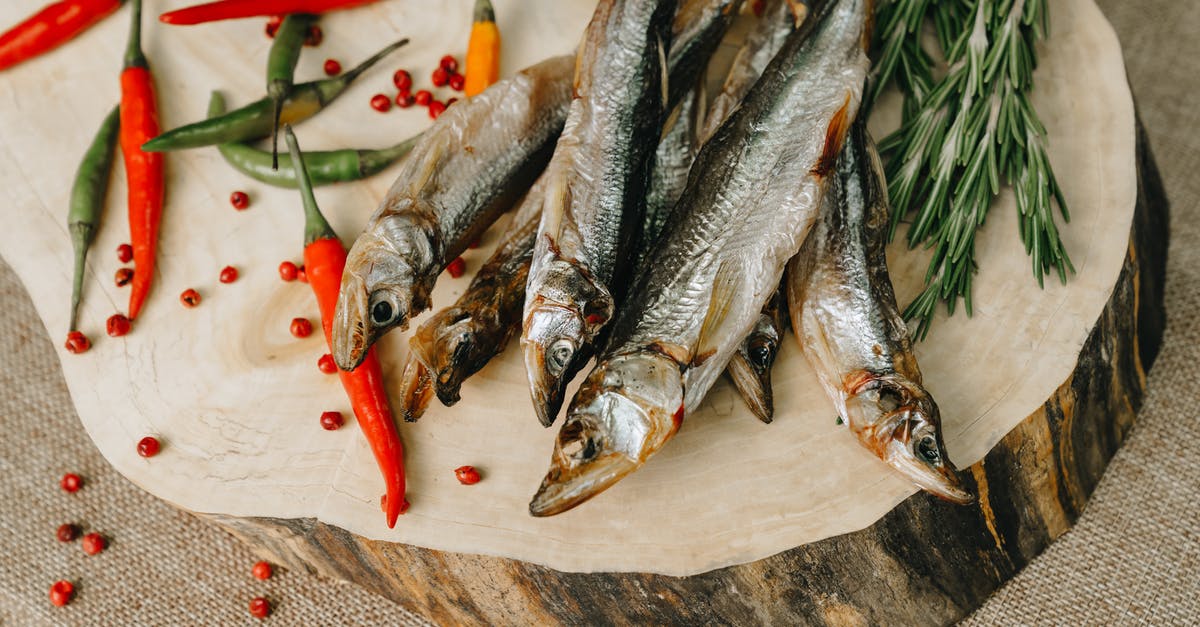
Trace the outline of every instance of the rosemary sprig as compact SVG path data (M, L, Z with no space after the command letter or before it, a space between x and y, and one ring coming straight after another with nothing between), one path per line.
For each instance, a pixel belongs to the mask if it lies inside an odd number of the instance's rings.
M1074 269L1060 239L1053 206L1057 205L1063 220L1069 223L1069 214L1045 150L1046 132L1028 98L1036 62L1035 43L1048 32L1046 0L884 0L877 12L876 62L865 102L872 106L885 86L894 81L906 97L901 127L879 144L887 162L886 172L892 208L891 237L895 234L902 218L914 214L906 236L910 247L924 245L933 250L923 292L904 310L905 319L917 320L916 337L925 338L940 300L952 315L960 298L969 316L972 312L971 281L978 267L975 256L975 236L1003 182L1012 187L1020 215L1019 232L1040 287L1046 273L1055 273L1063 283ZM921 45L922 31L931 24L945 65L940 67Z

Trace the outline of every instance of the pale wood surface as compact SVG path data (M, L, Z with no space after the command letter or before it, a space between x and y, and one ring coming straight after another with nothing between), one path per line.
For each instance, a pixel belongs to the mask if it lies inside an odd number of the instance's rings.
M292 316L317 314L308 287L278 282L274 268L282 258L298 258L301 226L295 194L242 180L211 148L169 156L170 188L157 287L134 333L119 341L103 336L103 319L126 305L127 293L112 286L116 245L125 240L123 177L117 167L108 222L97 239L81 326L97 343L87 356L61 355L66 377L84 425L106 458L122 473L152 493L189 510L233 516L318 519L365 537L438 549L512 557L570 571L612 570L688 574L748 561L871 524L913 492L841 430L797 349L787 346L776 368L777 419L768 427L754 420L728 385L720 384L671 444L641 471L584 507L551 519L531 519L525 505L545 470L555 431L542 429L528 410L523 371L513 348L465 385L459 406L432 408L419 424L401 426L408 449L412 508L395 530L386 530L377 504L382 488L365 443L354 427L328 434L316 424L320 410L348 408L336 381L317 372L314 361L325 350L317 337L296 341L286 331ZM1053 38L1043 53L1035 101L1051 134L1050 152L1073 213L1064 239L1080 273L1067 285L1037 290L1016 237L1011 196L995 209L978 245L986 264L976 283L976 316L942 321L918 351L929 386L942 407L951 457L962 466L975 462L1064 382L1108 297L1124 260L1135 196L1133 111L1116 37L1090 0L1068 0L1052 5ZM126 26L124 11L72 46L6 74L0 86L0 188L6 191L0 213L13 227L0 232L0 252L22 278L53 338L65 335L71 257L63 220L70 176L97 123L117 97L116 73ZM326 44L302 58L301 77L315 77L327 55L350 65L399 34L414 42L364 79L329 111L297 128L306 148L384 145L425 125L424 111L376 115L365 103L375 91L391 92L390 71L409 67L420 82L444 52L460 52L469 22L467 5L432 10L427 3L393 0L325 20ZM209 88L224 88L236 105L262 93L261 68L267 45L259 21L186 29L148 28L146 47L157 73L166 128L201 117ZM505 41L505 75L551 53L569 51L590 14L590 1L554 3L496 2ZM366 183L317 191L338 232L352 238L391 182L387 172ZM890 258L901 301L915 293L925 258L896 248ZM134 442L150 432L164 437L166 449L152 461L136 457ZM487 480L469 489L457 485L450 470L466 462L482 468ZM406 342L393 333L381 347L393 381ZM225 200L238 187L252 192L254 206L240 215ZM448 305L467 280L443 280L433 301ZM175 298L187 286L205 295L201 308L184 311ZM24 1L0 7L0 22L10 22L33 9ZM244 276L232 286L216 283L224 264L236 264ZM466 257L471 269L487 257L487 245Z

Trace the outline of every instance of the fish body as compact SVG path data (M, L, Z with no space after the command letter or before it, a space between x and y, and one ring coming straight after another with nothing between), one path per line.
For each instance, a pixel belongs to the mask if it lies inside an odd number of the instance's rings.
M695 87L688 91L666 124L654 155L646 198L637 262L634 267L640 269L651 252L675 203L682 194L687 182L688 174L700 145L699 138L701 127L704 123L704 106L705 96L701 81Z
M351 370L360 363L372 343L393 327L405 328L410 318L430 307L430 294L439 273L524 193L545 166L564 123L571 96L572 55L550 58L495 84L477 96L450 108L426 131L403 163L399 176L349 253L334 321L333 356L340 369Z
M628 277L633 248L641 226L650 163L656 144L645 139L659 136L663 114L667 49L675 1L601 0L589 24L578 56L573 103L547 172L547 189L526 291L522 341L535 411L543 425L550 425L561 406L565 385L590 356L598 336L612 316Z
M788 39L741 104L700 151L659 246L639 277L614 323L605 350L572 401L551 458L551 467L530 505L531 515L555 515L596 495L639 467L676 432L687 412L695 409L756 321L764 303L777 288L786 262L798 251L817 214L826 179L831 173L845 135L856 114L868 65L870 0L836 0L814 4L811 17Z
M817 374L820 383L861 444L926 491L956 502L971 501L945 451L937 403L924 387L906 325L900 313L888 273L885 250L889 220L885 179L876 152L863 123L855 124L826 194L820 218L798 256L788 266L786 285L793 325L801 348Z

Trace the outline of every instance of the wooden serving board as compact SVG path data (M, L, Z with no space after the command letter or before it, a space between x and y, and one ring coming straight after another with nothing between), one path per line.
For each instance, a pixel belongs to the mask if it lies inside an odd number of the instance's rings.
M156 288L130 336L106 338L103 320L126 307L128 293L112 284L117 245L128 240L123 171L117 166L106 220L93 249L80 327L96 344L83 356L61 352L63 369L83 425L111 464L144 489L182 508L215 518L277 560L356 581L441 620L527 623L539 620L729 621L740 619L837 623L952 620L972 608L1073 523L1135 416L1163 326L1161 294L1166 246L1166 206L1152 161L1140 141L1116 35L1091 0L1051 2L1052 38L1041 52L1034 101L1050 133L1049 152L1073 215L1062 236L1079 273L1066 285L1035 286L1016 234L1012 195L1002 194L978 240L975 316L942 317L917 352L929 387L941 406L950 456L972 474L981 498L973 507L952 506L922 494L855 443L818 387L810 369L789 339L775 368L777 418L771 426L758 423L724 381L648 466L587 504L560 516L535 520L525 509L546 468L556 430L542 429L530 410L522 365L515 344L462 388L463 400L453 408L433 407L419 423L403 425L412 509L389 531L378 506L383 484L357 427L326 433L316 420L323 410L350 412L338 382L315 368L324 340L291 338L287 324L296 315L316 320L317 308L307 285L280 283L275 268L284 258L299 261L302 222L297 194L245 180L209 148L168 155L168 195ZM89 139L118 94L117 75L127 27L127 8L65 48L0 75L0 214L11 227L0 231L0 252L25 283L51 336L60 344L67 330L71 251L64 224L69 181ZM302 55L299 77L316 79L327 56L349 66L401 35L413 39L324 113L296 128L306 150L393 144L429 124L423 108L380 115L367 106L376 91L392 95L391 71L407 67L421 88L441 55L464 52L472 4L392 0L324 18L325 44ZM220 88L236 106L262 95L263 19L184 28L147 23L144 44L156 74L166 129L203 117L209 89ZM591 0L532 3L498 0L495 5L504 39L504 74L574 47L593 9ZM347 243L356 235L392 181L387 172L363 183L318 189L318 199ZM916 295L927 257L898 245L888 254L900 301ZM379 345L390 383L397 383L407 339L397 331ZM436 307L452 303L470 279L445 277L433 294ZM0 4L0 23L12 23L39 7L42 0ZM464 464L480 467L486 480L469 488L456 483L451 469ZM135 442L144 435L158 435L165 449L149 461L136 455ZM896 102L885 102L872 124L877 136L895 124ZM489 255L495 231L465 259L472 271ZM188 286L202 292L202 306L186 311L176 298ZM235 188L250 192L252 207L236 213L226 199ZM219 284L216 275L228 263L242 272L236 284ZM187 5L188 1L147 2L147 14Z

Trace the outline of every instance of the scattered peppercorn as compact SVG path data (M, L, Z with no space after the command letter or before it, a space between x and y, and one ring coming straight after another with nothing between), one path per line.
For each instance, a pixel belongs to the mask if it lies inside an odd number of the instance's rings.
M297 338L307 338L312 332L312 323L306 318L298 318L300 317L292 319L290 326L290 331L293 336Z
M299 266L297 272L296 279L303 283L308 283L306 271L304 266Z
M463 91L465 84L465 77L460 74L452 74L449 78L448 84L454 91Z
M318 367L321 372L327 374L337 374L338 369L333 359L331 354L323 354L318 361Z
M118 260L122 263L127 263L131 261L133 257L133 250L131 245L127 243L122 243L117 248L117 254Z
M433 119L437 119L446 109L446 104L435 100L430 103L428 109L429 116Z
M459 278L465 273L466 267L465 260L460 256L454 259L447 267L446 269L452 278Z
M410 74L407 70L400 69L395 72L393 76L393 82L396 88L401 91L411 91L412 79Z
M446 102L445 105L447 108L452 105L458 101L458 98L454 97L450 97Z
M481 479L480 473L472 466L468 465L465 465L458 468L456 468L454 472L457 479L462 485L472 485L478 483Z
M59 526L56 532L56 536L59 541L65 543L71 542L77 538L79 533L79 527L70 523Z
M85 335L78 331L71 331L68 334L65 346L68 351L74 354L80 354L85 352L90 349L91 343Z
M476 239L471 242L468 246L469 249L475 249L479 248L480 244L480 240Z
M755 0L752 4L752 9L755 16L760 18L764 15L766 6L765 0Z
M137 444L137 451L140 456L147 458L157 455L160 451L161 445L158 439L152 436L145 436Z
M434 87L441 87L446 86L449 80L449 73L443 68L440 67L432 71L431 76L431 81Z
M132 281L134 274L134 269L122 267L115 271L114 281L117 287L123 287Z
M221 271L219 277L219 282L228 284L236 281L239 275L237 269L232 266L226 266Z
M266 618L271 612L271 607L269 601L262 597L256 597L250 601L249 610L254 617L262 619Z
M323 41L323 30L319 27L321 26L313 24L309 29L304 42L304 45L310 47L318 47Z
M93 532L83 536L82 541L82 547L84 552L88 555L93 556L99 554L106 548L107 544L106 540L98 533Z
M83 481L81 477L74 473L65 473L60 481L60 485L63 490L69 493L75 493L82 487Z
M387 512L387 493L381 495L380 504L382 511ZM410 504L406 498L402 504L399 513L401 515L405 514L409 508Z
M419 90L414 95L414 99L417 105L427 106L434 100L431 92L427 90Z
M444 55L439 62L439 68L450 74L456 73L458 68L458 62L454 56L450 55Z
M328 76L335 76L341 73L342 69L341 64L336 60L331 58L324 61L323 67L324 73Z
M292 261L282 261L278 268L278 271L281 279L286 282L291 282L296 280L298 272L297 266Z
M409 108L415 103L414 99L411 93L407 91L400 91L395 98L395 104L401 108Z
M320 419L320 423L323 429L330 431L338 430L344 423L343 415L339 412L333 411L326 411L321 414Z
M272 576L273 572L272 566L267 561L257 561L252 568L252 573L255 578L261 580L267 580Z
M111 337L120 337L126 335L130 330L131 324L129 318L119 313L109 317L106 322L106 332Z
M50 599L52 604L58 607L62 607L68 604L72 600L74 593L74 586L70 581L60 580L52 584L49 593Z
M375 94L370 100L370 106L377 111L382 113L390 110L391 106L391 101L385 94Z
M266 35L270 38L274 38L283 20L283 16L276 15L270 17L266 25L265 30Z
M198 305L201 300L200 294L194 289L188 287L180 296L181 303L188 308L192 308Z
M233 207L238 210L245 210L249 205L249 195L243 191L233 191L230 196L230 202Z

